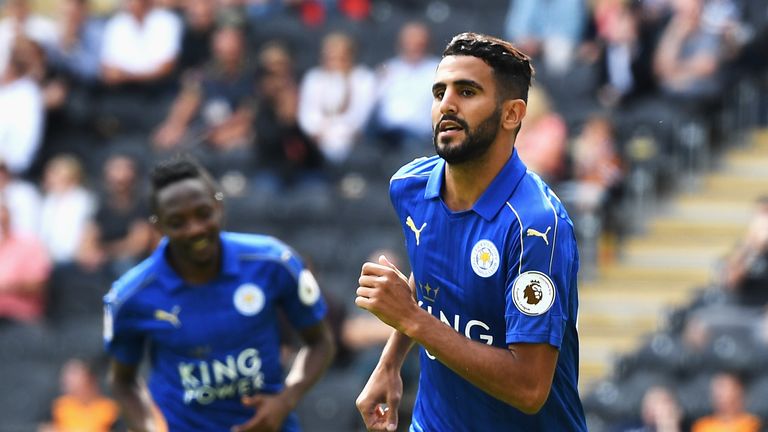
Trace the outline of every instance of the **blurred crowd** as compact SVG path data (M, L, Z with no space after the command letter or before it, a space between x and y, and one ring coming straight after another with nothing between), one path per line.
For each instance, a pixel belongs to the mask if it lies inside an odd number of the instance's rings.
M768 217L768 196L759 198L743 237L734 241L735 246L723 259L716 277L684 306L671 312L662 328L650 335L646 343L637 350L623 355L611 375L597 384L594 391L585 398L586 410L593 414L594 431L762 431L768 429L768 371L765 367L768 356Z
M232 200L289 207L293 212L250 224L247 212L233 215L238 228L286 234L291 244L292 222L307 211L330 226L338 215L301 206L326 196L356 198L367 193L382 203L362 209L388 221L387 195L378 193L399 164L433 152L430 115L432 78L443 45L458 31L480 31L508 38L533 58L537 76L516 148L527 165L553 185L576 222L586 278L597 263L615 258L623 236L642 228L642 217L662 195L681 187L682 178L708 168L720 151L738 142L741 133L767 123L768 0L495 0L473 6L457 0L121 0L117 4L91 4L86 0L56 0L43 8L26 0L2 0L0 30L0 333L19 323L40 324L82 308L96 309L111 280L145 257L158 239L149 222L145 175L152 162L181 152L194 154L214 173ZM324 275L324 270L350 258L297 247L309 262L317 262L336 301L337 331L342 347L339 367L357 374L353 388L366 376L387 330L353 311L349 290L333 286L340 279L357 280L354 271ZM745 240L727 261L719 293L762 307L768 300L766 202L760 201L761 211ZM370 214L344 228L366 239L380 234L366 228ZM668 397L661 388L648 393L642 418L653 417L655 401ZM729 387L729 395L741 391L739 378L718 376L711 389ZM363 255L391 244L367 241ZM264 195L300 204L293 206L266 202ZM93 287L73 299L74 285ZM668 419L679 417L671 407L666 407ZM661 427L634 430L678 430Z

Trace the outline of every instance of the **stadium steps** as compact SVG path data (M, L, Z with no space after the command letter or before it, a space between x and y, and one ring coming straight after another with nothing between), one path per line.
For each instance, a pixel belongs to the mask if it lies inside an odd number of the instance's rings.
M599 263L595 278L580 283L580 309L579 326L581 350L581 389L586 389L597 379L611 372L612 366L619 355L630 352L642 344L646 336L661 327L667 313L677 306L687 304L696 290L711 284L715 280L719 263L744 233L753 211L755 199L768 192L768 130L755 133L748 145L729 150L718 163L718 167L698 180L698 188L680 193L648 220L644 234L626 240L616 260Z

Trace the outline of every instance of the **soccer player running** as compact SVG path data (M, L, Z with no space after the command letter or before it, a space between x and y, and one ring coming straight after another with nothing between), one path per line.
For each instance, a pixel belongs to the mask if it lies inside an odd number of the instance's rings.
M587 431L578 391L577 280L578 258L572 223L557 197L539 177L527 170L514 149L515 138L526 112L527 95L533 71L528 58L504 40L472 33L456 35L444 51L434 80L432 115L437 156L418 159L400 169L390 181L390 196L404 230L412 273L408 279L384 257L363 265L355 302L395 329L387 343L379 362L357 400L357 406L369 431L395 431L402 390L400 366L414 342L421 346L419 383L410 431Z
M298 431L299 425L293 409L302 396L321 375L332 359L334 346L330 330L324 319L326 307L315 279L290 248L272 237L222 232L223 207L222 195L208 173L196 163L187 159L177 159L157 165L153 171L151 200L154 224L165 237L152 255L116 281L105 299L105 346L112 359L110 377L115 398L120 402L128 427L133 431L262 431ZM304 343L285 379L280 362L279 310L297 330ZM146 352L150 366L148 389L141 377L139 367Z

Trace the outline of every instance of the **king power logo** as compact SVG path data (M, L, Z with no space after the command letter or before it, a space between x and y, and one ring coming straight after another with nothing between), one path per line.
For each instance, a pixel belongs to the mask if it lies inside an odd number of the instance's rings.
M203 405L207 405L217 400L236 398L252 394L264 386L264 375L261 369L262 363L257 349L247 348L237 354L227 355L223 360L217 359L187 363L183 362L178 364L178 372L184 391L183 397L185 404L197 403Z
M447 315L441 310L435 308L430 304L426 304L420 299L418 305L427 310L427 312L438 318L443 323L451 327L460 334L464 334L467 338L484 342L488 345L492 345L494 338L490 331L489 325L480 320L472 319L467 320L456 313L451 317ZM436 358L425 349L425 352L428 358L435 361Z

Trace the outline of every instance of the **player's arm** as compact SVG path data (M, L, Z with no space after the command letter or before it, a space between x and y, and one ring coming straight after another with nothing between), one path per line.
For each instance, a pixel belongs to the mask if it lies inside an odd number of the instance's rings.
M154 432L165 431L166 429L159 413L155 407L144 381L139 374L138 366L125 364L113 359L110 368L110 382L113 395L120 407L129 430L136 432Z
M398 331L392 331L392 332L382 352L377 368L389 369L395 371L399 374L401 368L408 353L413 346L414 342L410 337ZM407 281L413 300L416 300L415 294L416 290L415 285L415 280L412 272Z
M285 388L282 393L286 398L292 409L296 406L301 398L320 377L330 364L335 354L335 343L328 323L324 320L299 332L304 345L299 351L285 380Z
M407 355L414 343L410 337L399 331L393 330L383 350L379 361L365 386L356 400L356 405L368 429L373 431L382 430L395 430L398 422L398 410L402 396L403 386L401 375L401 369ZM411 297L415 302L415 280L412 273L406 282L410 290ZM386 405L386 410L382 409L382 405ZM403 280L404 275L400 274Z
M233 427L232 432L242 432L272 430L280 430L287 416L296 406L304 395L320 377L331 362L335 353L335 346L332 334L326 320L321 321L301 330L300 334L304 345L299 351L286 378L284 389L276 395L259 394L243 398L243 404L255 408L256 413L248 422Z
M506 349L490 346L467 338L440 322L436 318L419 308L419 313L406 323L403 331L420 344L446 366L487 393L528 414L533 414L539 411L548 398L557 362L559 351L550 344L512 344Z
M559 352L555 347L547 344L514 344L505 349L491 346L471 340L458 333L418 306L412 295L411 288L403 280L402 274L384 258L378 263L365 263L355 304L373 313L405 336L420 344L445 365L476 386L491 395L526 413L535 413L542 407L549 395Z

